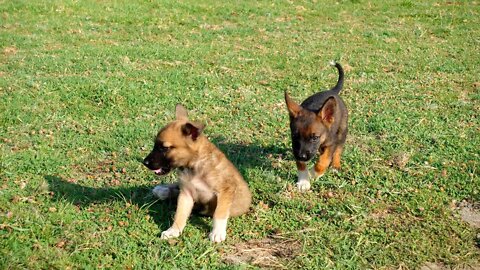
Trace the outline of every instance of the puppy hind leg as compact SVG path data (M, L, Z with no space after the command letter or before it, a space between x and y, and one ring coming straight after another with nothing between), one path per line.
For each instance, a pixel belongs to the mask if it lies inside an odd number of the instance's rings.
M178 182L173 184L167 184L159 185L155 186L152 190L153 195L159 199L161 200L165 200L178 197L179 193L179 186Z

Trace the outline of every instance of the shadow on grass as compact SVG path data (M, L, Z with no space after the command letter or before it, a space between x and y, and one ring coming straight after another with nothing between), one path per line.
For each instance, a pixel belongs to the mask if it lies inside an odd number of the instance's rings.
M283 159L291 159L293 162L293 158L291 155L291 151L289 146L279 145L266 145L250 144L232 143L227 141L229 140L218 136L210 138L211 142L215 144L221 151L223 151L233 164L237 167L241 174L245 177L247 170L251 168L263 168L273 170L272 162L276 159L280 158ZM282 179L288 176L287 175L281 175ZM249 179L244 178L248 183Z
M122 201L134 204L140 208L146 208L148 213L159 227L160 231L166 230L171 225L177 201L173 200L159 201L151 193L151 186L125 187L98 188L83 186L79 184L69 182L62 178L57 176L48 175L44 177L48 183L50 191L54 192L53 197L54 200L67 201L82 208L97 204L107 204L116 201ZM193 214L189 221L194 226L203 227L207 232L211 225L206 223L202 217Z
M108 187L98 188L85 186L67 181L59 176L49 175L44 177L48 183L50 191L54 192L53 198L56 200L65 200L82 208L97 204L102 204L117 201L124 201L136 205L140 208L147 208L149 214L161 230L165 230L171 225L176 205L176 200L159 201L152 195L151 190L153 186L147 185L132 187ZM279 156L285 157L289 150L283 147L271 146L263 146L251 144L238 144L227 142L223 137L216 137L211 140L217 147L223 151L239 170L241 174L245 176L248 169L256 167L268 168L272 168L272 159ZM211 226L206 223L204 218L197 215L192 215L188 222L196 226L204 227L208 230ZM246 178L247 183L250 179Z

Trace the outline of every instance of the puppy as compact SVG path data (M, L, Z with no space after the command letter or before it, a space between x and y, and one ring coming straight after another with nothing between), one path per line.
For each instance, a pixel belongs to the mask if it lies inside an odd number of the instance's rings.
M153 191L160 199L164 199L178 196L177 203L177 208L172 226L161 234L162 239L178 237L183 230L194 205L203 209L202 214L213 216L213 228L209 236L210 240L214 242L220 242L226 239L227 218L238 216L247 212L251 203L251 194L246 183L241 175L235 167L218 148L209 141L202 133L204 125L189 121L187 111L182 105L176 105L176 120L168 124L159 131L154 143L154 148L144 160L143 164L157 175L164 175L173 169L179 168L179 182L175 184L157 186Z
M310 171L310 175L315 178L323 176L330 164L336 170L340 170L340 160L347 134L347 130L348 112L343 100L338 96L343 86L344 78L344 71L340 64L333 62L331 64L338 68L339 76L337 84L331 89L327 91L317 93L309 97L299 105L289 97L288 93L285 90L285 100L289 114L293 153L295 158L298 171L298 177L297 186L300 191L306 191L310 189L309 172L307 169L307 162L314 157L318 151L321 155L314 166Z

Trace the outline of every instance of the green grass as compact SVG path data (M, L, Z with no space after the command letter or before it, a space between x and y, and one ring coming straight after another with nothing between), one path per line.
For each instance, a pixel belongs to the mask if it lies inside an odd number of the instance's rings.
M471 1L239 1L35 1L0 1L0 269L132 268L235 268L240 266L225 258L239 245L267 239L289 239L293 254L276 255L276 267L313 269L418 268L426 262L438 262L452 267L477 263L480 259L478 230L466 225L452 209L452 201L479 201L480 135L479 115L480 5ZM206 133L229 157L244 175L255 197L250 214L230 220L227 242L216 245L207 240L211 219L193 216L178 241L161 241L158 234L172 223L174 204L157 202L148 193L155 184L174 181L175 174L160 179L147 171L139 162L150 150L155 132L174 117L174 104L183 102L194 119L207 123ZM338 59L346 68L346 86L341 94L350 110L349 135L343 159L343 170L338 176L330 172L313 183L312 193L300 194L294 190L296 172L290 145L287 114L282 95L285 89L298 101L335 83L337 74L327 61ZM242 267L269 266L264 262L245 260Z

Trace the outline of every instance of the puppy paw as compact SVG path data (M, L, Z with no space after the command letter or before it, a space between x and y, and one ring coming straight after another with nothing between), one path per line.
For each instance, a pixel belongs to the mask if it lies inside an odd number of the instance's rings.
M300 192L305 192L309 190L311 186L310 187L310 182L307 180L299 180L297 183L297 187Z
M227 219L218 219L218 218L213 220L213 228L209 235L209 239L213 242L214 242L218 243L223 241L227 238L226 237Z
M178 229L174 228L170 227L172 228L167 229L167 230L162 232L161 235L161 239L166 239L175 238L179 236L180 235L180 231Z
M210 233L209 235L209 239L213 242L219 243L220 242L224 241L226 238L226 230L213 229Z
M325 173L325 171L321 173L316 172L315 168L313 166L309 171L310 176L314 179L316 179L322 177Z
M168 186L162 185L158 185L153 188L152 192L157 198L161 200L165 200L169 198L170 194L170 189Z

